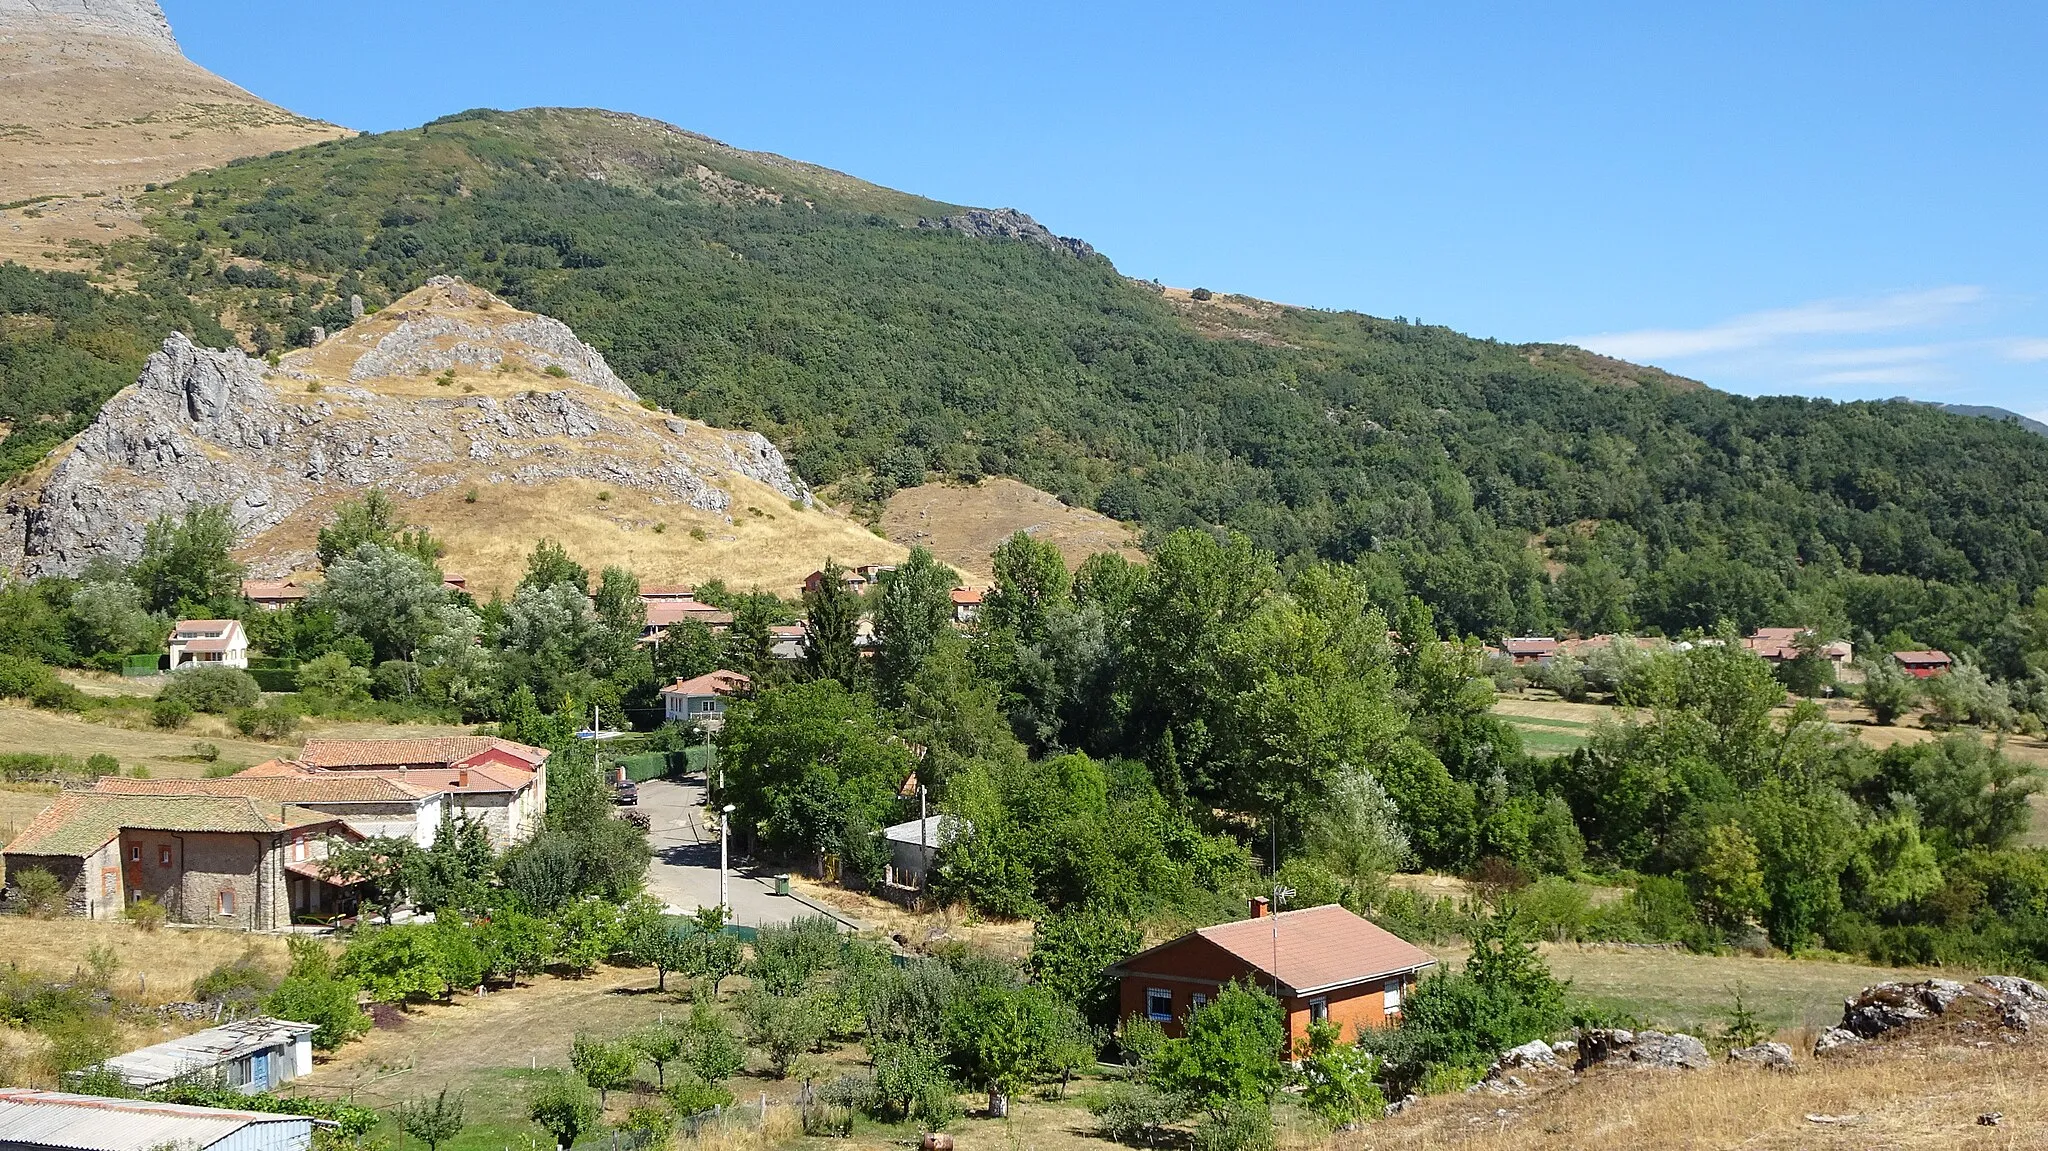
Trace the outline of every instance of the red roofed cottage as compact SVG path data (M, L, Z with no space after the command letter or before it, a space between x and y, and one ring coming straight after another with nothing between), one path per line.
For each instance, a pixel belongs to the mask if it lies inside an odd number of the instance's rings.
M1119 1017L1141 1016L1160 1023L1169 1035L1178 1036L1188 1014L1211 1001L1223 985L1239 980L1277 991L1287 1017L1289 1044L1306 1038L1309 1022L1326 1019L1338 1024L1343 1039L1355 1039L1361 1030L1396 1025L1402 1002L1423 971L1435 964L1434 957L1340 906L1328 905L1271 915L1264 914L1264 900L1256 900L1253 918L1201 929L1134 956L1113 969L1121 982Z

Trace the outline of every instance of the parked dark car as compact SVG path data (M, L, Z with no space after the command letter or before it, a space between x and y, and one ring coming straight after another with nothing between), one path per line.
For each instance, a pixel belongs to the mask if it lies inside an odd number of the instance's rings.
M638 802L637 784L629 780L618 784L615 793L615 802L622 806L636 806Z

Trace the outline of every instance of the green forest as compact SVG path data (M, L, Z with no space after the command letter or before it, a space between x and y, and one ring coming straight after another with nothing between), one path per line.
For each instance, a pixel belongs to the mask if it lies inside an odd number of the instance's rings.
M1123 278L1106 257L916 226L956 209L607 112L484 112L237 163L147 194L154 239L116 246L104 269L141 286L103 296L70 279L11 269L1 281L0 373L10 421L9 474L88 416L168 327L188 327L213 343L229 307L254 350L273 353L348 324L351 294L375 308L437 273L459 274L573 326L642 394L691 417L764 432L786 447L806 480L868 504L926 478L1009 475L1163 534L1184 527L1238 530L1291 566L1318 559L1359 565L1370 578L1421 596L1461 635L1809 625L1833 637L1957 650L2011 680L2030 673L2009 623L2048 579L2048 440L2015 426L1911 404L1741 398L1564 348L1510 345L1353 313L1267 308L1228 317L1243 339L1208 335L1151 286Z

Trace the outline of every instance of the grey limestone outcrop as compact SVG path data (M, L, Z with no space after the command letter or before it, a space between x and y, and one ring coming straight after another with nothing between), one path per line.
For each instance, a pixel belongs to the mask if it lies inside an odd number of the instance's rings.
M550 380L547 388L500 394L398 395L342 383L316 383L301 370L275 369L238 351L207 350L174 333L149 360L136 383L110 400L90 427L58 453L38 482L18 483L0 494L0 566L28 575L77 573L95 558L133 559L151 520L199 506L226 504L243 543L279 526L312 501L377 487L415 499L450 487L586 479L723 515L733 498L717 481L738 474L806 504L811 496L772 443L758 434L703 427L644 411L599 355L557 322L533 318L496 326L493 343L453 344L495 364L508 334L516 338L512 353L537 366L551 354L574 382ZM414 374L450 343L443 314L407 319L361 358L382 355L396 376Z

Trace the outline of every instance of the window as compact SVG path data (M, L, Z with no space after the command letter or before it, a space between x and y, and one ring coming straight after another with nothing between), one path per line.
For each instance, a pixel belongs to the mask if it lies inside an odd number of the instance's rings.
M1399 978L1386 981L1383 989L1384 1011L1386 1015L1391 1016L1400 1014L1402 1005L1403 983Z
M297 862L304 862L307 857L307 839L302 833L294 837L292 848L292 861Z
M1198 1011L1207 1004L1208 998L1204 993L1194 993L1191 997L1190 1012Z
M129 848L129 861L139 863L142 858L142 847L138 844L131 844Z
M158 858L159 866L163 868L168 868L172 866L173 856L171 848L166 845L159 845L158 850Z
M1317 998L1310 1000L1309 1007L1310 1018L1312 1022L1325 1022L1328 1018L1328 1002L1326 998Z
M235 891L231 888L221 888L217 898L218 914L223 917L232 917L235 913Z
M1173 996L1169 990L1159 989L1148 989L1146 993L1146 1008L1148 1018L1154 1021L1170 1021L1173 1017Z

